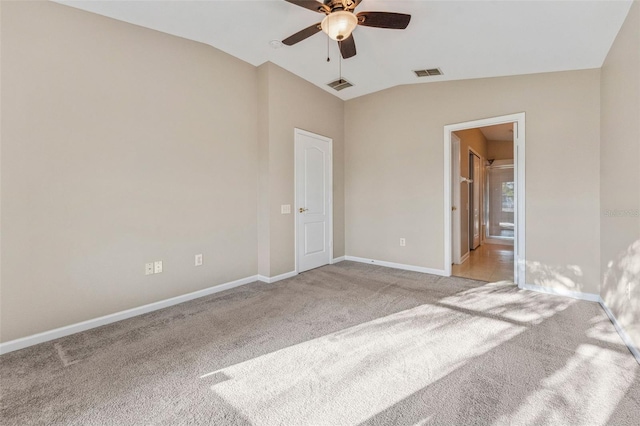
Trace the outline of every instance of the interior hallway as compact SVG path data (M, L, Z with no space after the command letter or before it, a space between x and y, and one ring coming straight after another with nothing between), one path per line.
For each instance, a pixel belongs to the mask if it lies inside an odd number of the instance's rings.
M452 269L452 275L467 278L490 282L505 281L513 281L514 265L513 267L514 257L513 246L507 245L483 244L476 249L471 251L468 259L460 265L453 264Z

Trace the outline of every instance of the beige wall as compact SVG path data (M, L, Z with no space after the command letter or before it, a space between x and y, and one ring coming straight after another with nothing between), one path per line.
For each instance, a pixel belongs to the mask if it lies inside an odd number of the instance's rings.
M514 159L513 141L502 141L488 140L487 143L487 158L497 160Z
M268 226L269 249L270 257L268 262L261 266L260 274L272 277L295 270L295 256L294 243L296 210L298 206L294 206L294 128L298 128L328 137L333 140L334 246L334 257L344 256L344 101L320 89L308 82L271 63L265 63L259 69L262 86L267 85L266 93L268 116L267 129L268 141L260 140L264 149L260 152L261 172L268 168L268 198L261 198L263 210L268 210L269 221ZM286 215L279 214L281 204L292 204L292 214ZM263 230L262 236L267 235L267 230Z
M294 270L294 215L280 215L280 204L293 204L293 127L297 127L333 138L334 166L334 256L351 255L439 269L443 268L443 125L524 111L527 115L527 283L601 294L638 346L640 342L638 287L633 285L631 302L626 300L626 282L638 283L637 263L640 256L640 218L600 217L604 210L640 209L639 171L640 154L639 7L636 1L601 71L591 70L395 87L345 103L273 64L256 68L210 47L52 3L1 2L1 96L0 221L0 341L6 341L260 273L271 277ZM143 276L144 262L164 260L164 274ZM423 114L424 99L437 99L440 107ZM205 266L192 267L195 253L205 254ZM400 237L408 239L406 248L397 244Z
M257 199L257 69L208 46L48 2L2 2L2 160L2 212L1 341L6 341L257 274L257 240L256 221ZM145 277L144 263L163 259L165 272ZM203 253L205 266L194 268L194 254Z
M635 1L609 53L602 69L601 90L601 205L601 251L602 283L601 296L638 348L640 348L640 218L636 214L640 208L640 103L640 3ZM605 212L618 209L623 216L608 216ZM631 298L626 294L630 284Z
M1 341L6 341L153 302L259 273L268 277L295 270L294 235L295 205L291 215L280 215L280 204L294 204L293 129L297 127L333 138L334 182L334 257L344 256L344 102L269 62L258 69L207 46L52 3L3 3L2 28L2 85L10 89L2 93L2 228ZM144 263L163 259L165 272L144 277ZM204 253L204 267L192 266L196 253Z
M266 277L270 277L270 228L271 217L270 212L270 181L269 172L270 168L269 153L269 145L270 141L269 132L270 109L269 104L269 66L265 64L257 69L258 77L258 189L257 211L258 245L258 274Z
M346 201L346 251L349 255L439 269L444 269L443 125L521 112L526 112L526 179L527 283L597 294L599 290L599 102L600 70L579 71L401 86L351 100L346 103L345 197ZM425 112L423 107L425 100L436 100L438 107ZM399 237L407 237L407 247L399 247Z

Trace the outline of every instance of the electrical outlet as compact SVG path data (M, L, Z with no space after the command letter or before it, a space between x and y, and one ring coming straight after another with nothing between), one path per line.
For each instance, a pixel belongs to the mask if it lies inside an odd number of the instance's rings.
M145 266L145 275L149 275L154 274L154 263L146 263Z
M163 262L161 261L155 261L154 264L154 273L162 273L163 271Z
M198 254L196 255L195 256L195 266L202 266L203 264L203 256L202 254Z
M400 238L400 246L404 247L405 245L406 247L406 239L404 238Z

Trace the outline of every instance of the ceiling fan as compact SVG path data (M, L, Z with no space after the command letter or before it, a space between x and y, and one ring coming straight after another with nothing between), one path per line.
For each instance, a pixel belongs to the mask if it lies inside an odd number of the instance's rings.
M352 32L358 25L381 28L394 29L405 29L410 21L412 15L389 12L374 12L366 11L355 14L354 10L363 0L325 0L321 2L314 0L285 0L288 2L313 11L325 14L325 18L320 22L310 26L281 41L284 45L291 46L323 30L332 39L338 41L339 47L342 57L346 59L356 55L355 43Z

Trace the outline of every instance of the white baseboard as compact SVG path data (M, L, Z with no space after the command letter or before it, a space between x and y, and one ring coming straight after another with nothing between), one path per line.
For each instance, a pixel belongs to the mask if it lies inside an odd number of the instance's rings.
M446 276L446 272L443 270L403 264L364 258L351 256L344 256L345 260L363 263L372 264L392 268L411 271L425 273L429 274L442 276Z
M259 281L258 275L248 277L218 285L183 295L148 304L119 312L40 333L6 342L0 344L0 354L3 354L77 333L154 311L195 299L254 282Z
M524 284L519 286L519 288L546 294L558 295L586 301L596 302L600 302L600 297L598 294L579 292L563 289L556 289L544 287L539 285L528 284Z
M633 355L638 363L640 364L640 351L634 344L629 336L624 330L599 294L577 292L568 290L547 288L538 285L524 284L520 288L541 293L557 295L574 298L575 299L599 303L609 318L624 343Z
M600 298L599 303L613 324L617 331L623 341L635 358L640 365L640 351L634 344L629 336L624 330L617 320L612 311L608 308L606 304L602 298Z
M273 283L298 275L297 271L293 271L286 273L282 274L272 277L267 277L262 275L258 275L257 278L260 281L267 283Z
M345 256L341 256L341 257L334 258L331 262L331 264L333 264L341 262L345 260Z
M209 288L119 312L25 337L0 344L0 355L98 327L161 309L257 281L272 283L298 275L296 270L273 277L268 277L257 275L214 286ZM640 365L640 352L601 297L597 294L577 292L568 290L547 288L538 285L524 284L519 288L537 292L562 296L599 303L613 324L621 338ZM446 271L422 267L350 256L343 256L333 260L333 264L345 260L436 275L444 276Z

